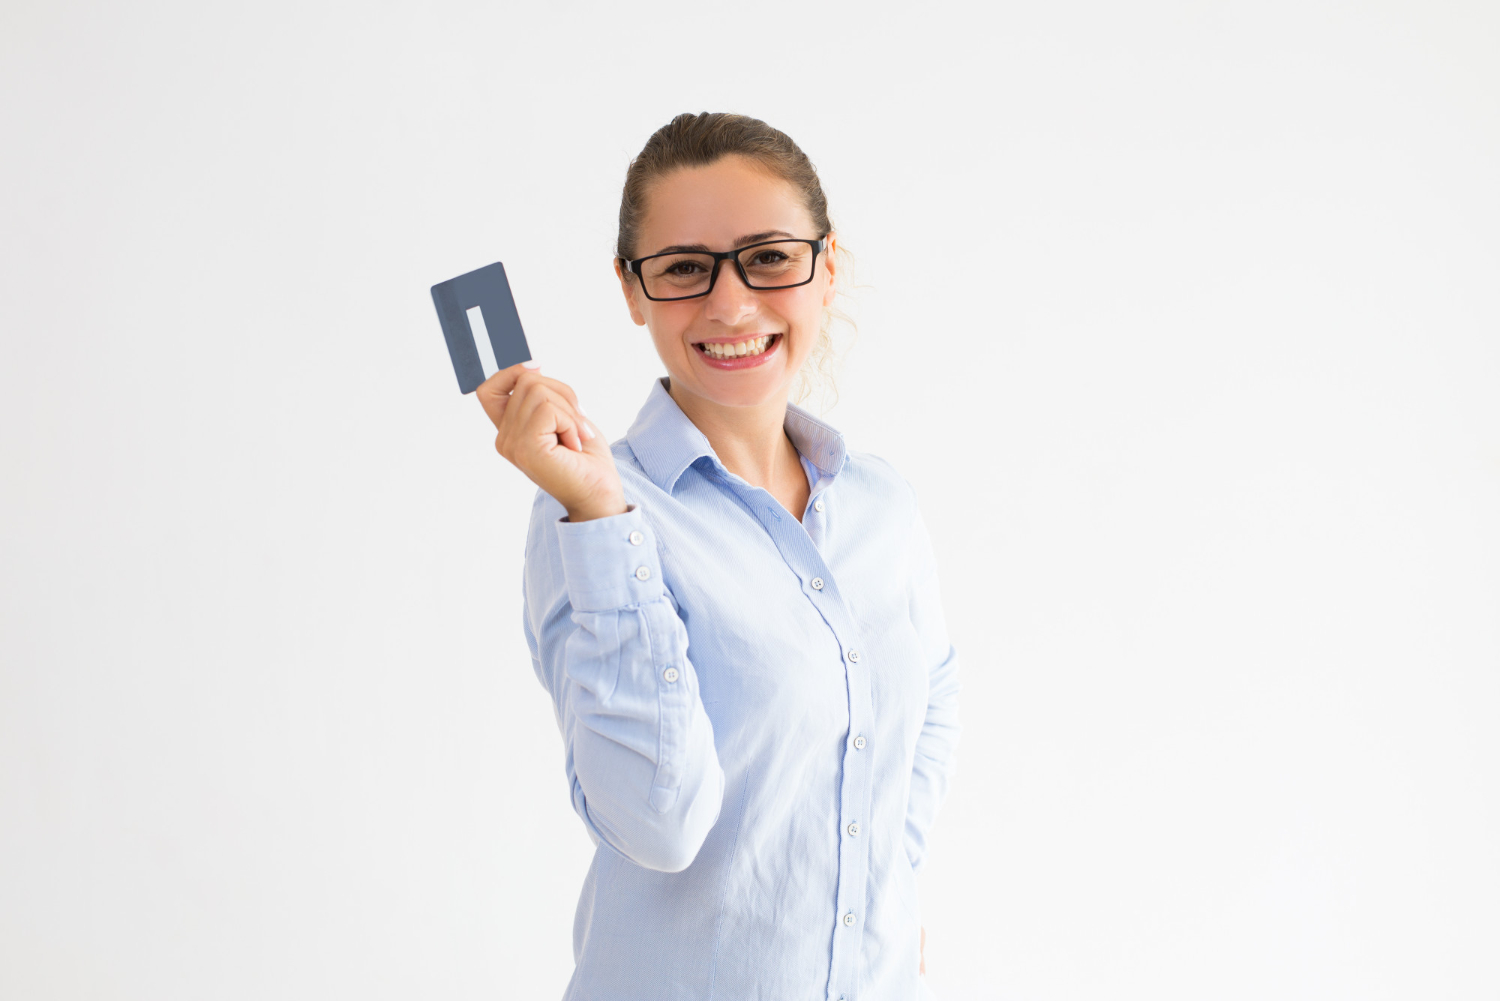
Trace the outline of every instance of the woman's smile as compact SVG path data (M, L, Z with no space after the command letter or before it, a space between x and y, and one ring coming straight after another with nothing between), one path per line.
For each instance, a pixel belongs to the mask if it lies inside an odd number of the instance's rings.
M695 351L703 363L715 369L734 370L756 367L767 362L777 350L783 339L783 335L778 333L747 336L716 337L694 342Z

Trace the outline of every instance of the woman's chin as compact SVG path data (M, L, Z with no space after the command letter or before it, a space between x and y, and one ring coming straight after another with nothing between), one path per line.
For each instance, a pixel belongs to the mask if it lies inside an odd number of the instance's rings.
M671 384L675 387L681 385L707 401L722 407L756 407L786 400L791 380L784 366L778 364L736 371L706 370L704 366L695 366L690 378L674 377Z

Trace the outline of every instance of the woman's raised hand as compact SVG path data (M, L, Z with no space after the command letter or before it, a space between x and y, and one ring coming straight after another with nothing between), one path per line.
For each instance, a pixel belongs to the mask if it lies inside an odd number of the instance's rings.
M497 430L495 450L567 509L569 520L577 522L624 513L626 509L620 479L607 443L580 411L575 393L563 382L542 376L538 370L520 364L501 370L484 382L475 393Z

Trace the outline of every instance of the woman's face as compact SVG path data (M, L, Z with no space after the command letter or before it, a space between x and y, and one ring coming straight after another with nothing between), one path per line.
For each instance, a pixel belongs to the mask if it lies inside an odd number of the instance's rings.
M711 293L695 298L666 302L647 299L638 280L621 281L633 321L648 327L675 392L684 391L724 406L745 407L785 401L790 385L817 340L824 312L834 299L832 251L835 243L830 235L826 250L817 257L811 283L786 289L758 291L747 288L732 261L722 261ZM649 189L634 256L643 257L679 248L725 251L777 238L814 239L820 237L797 189L742 157L730 156L707 166L679 169L658 179Z

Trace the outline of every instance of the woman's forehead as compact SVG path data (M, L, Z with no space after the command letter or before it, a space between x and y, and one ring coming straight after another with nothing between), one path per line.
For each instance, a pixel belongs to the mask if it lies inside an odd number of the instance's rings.
M812 221L800 193L791 183L741 157L727 157L706 166L680 168L661 177L648 188L646 208L639 232L637 253L643 256L659 252L670 246L703 245L716 249L729 249L751 235L779 231L804 240L823 235L811 233Z

